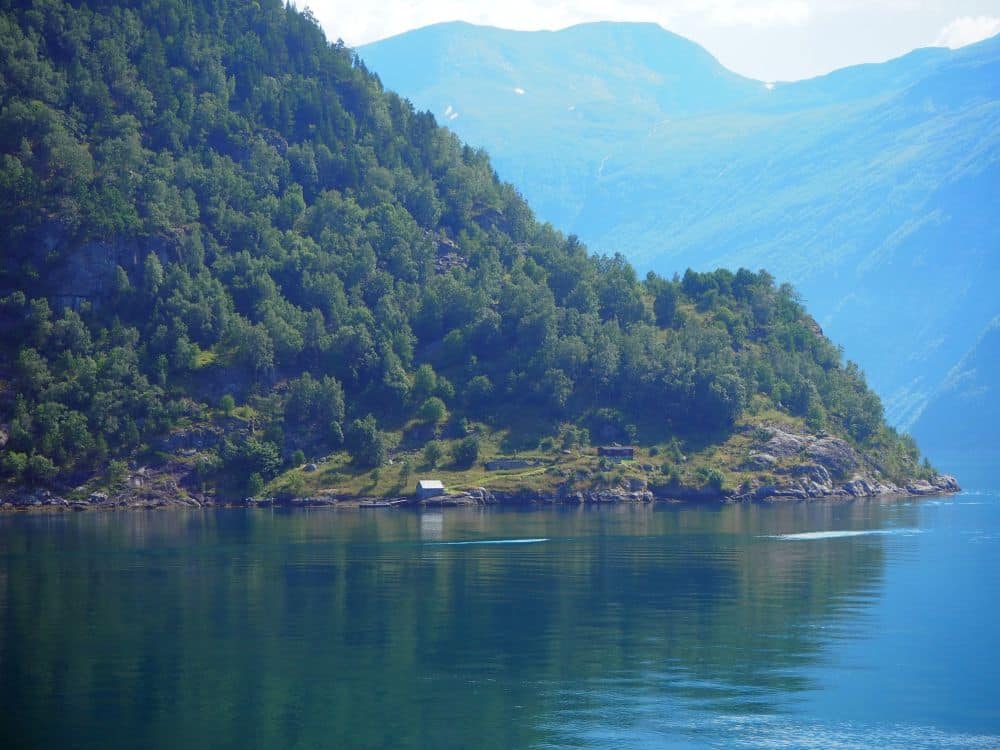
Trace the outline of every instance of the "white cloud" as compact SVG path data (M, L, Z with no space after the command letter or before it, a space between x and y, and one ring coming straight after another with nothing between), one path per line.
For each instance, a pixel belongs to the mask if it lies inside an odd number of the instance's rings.
M515 94L519 95L523 95L526 93L524 89L520 87L515 87L513 90Z
M965 16L954 19L941 30L935 45L954 49L978 42L1000 33L1000 18L989 16Z

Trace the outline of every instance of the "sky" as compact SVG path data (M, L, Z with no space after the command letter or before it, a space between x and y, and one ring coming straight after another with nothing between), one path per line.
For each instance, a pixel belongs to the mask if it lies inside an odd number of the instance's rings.
M369 4L355 0L296 0L295 5L301 9L310 8L332 42L338 38L353 47L438 22L460 20L473 23L522 30L556 30L579 23L605 20L655 22L667 29L698 42L733 71L763 81L799 80L853 64L885 61L919 47L936 46L959 47L1000 33L1000 0L507 0L503 2L470 0L376 0Z

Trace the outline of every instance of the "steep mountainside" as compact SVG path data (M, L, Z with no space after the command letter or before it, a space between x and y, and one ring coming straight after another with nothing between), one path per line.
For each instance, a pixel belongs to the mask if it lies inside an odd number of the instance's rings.
M507 481L549 492L610 491L657 483L669 488L751 496L867 493L933 476L910 439L885 425L880 402L804 311L792 289L760 271L689 273L673 282L651 274L642 282L621 256L590 256L579 242L537 222L517 191L496 178L485 152L473 150L380 84L346 48L328 45L312 17L274 0L248 6L235 0L170 0L130 3L0 2L0 354L0 467L8 493L26 485L53 487L75 498L119 496L234 498L265 492L324 492L337 497L395 494L412 487L411 469L444 467L454 487L482 484L482 459L506 454L530 470ZM645 462L623 467L584 449L590 439L636 443Z
M995 460L1000 457L1000 446L997 441L997 427L1000 423L1000 317L993 320L973 347L951 371L943 384L933 395L928 405L914 426L914 432L921 440L922 445L930 446L942 453L950 452L974 456L985 454Z
M822 325L868 373L897 424L912 424L941 380L999 310L995 289L1000 281L1000 225L995 220L1000 182L1000 37L961 50L925 49L883 64L857 66L808 81L775 84L745 80L725 71L702 49L654 26L598 23L557 32L517 32L446 23L362 47L361 55L382 80L421 107L447 118L446 124L469 142L489 148L501 175L521 188L543 219L553 221L601 251L621 250L638 266L664 273L725 265L764 268L797 286ZM431 79L413 71L425 64L436 72Z

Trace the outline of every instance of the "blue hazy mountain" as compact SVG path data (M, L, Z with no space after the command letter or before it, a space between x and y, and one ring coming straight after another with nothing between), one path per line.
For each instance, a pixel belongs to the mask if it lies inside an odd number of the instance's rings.
M663 273L728 266L762 267L795 284L826 330L866 372L886 400L889 417L905 427L913 423L1000 308L1000 41L997 37L960 50L922 49L887 63L856 66L794 84L754 81L727 70L703 48L653 24L592 23L556 32L515 32L451 22L418 30L360 48L359 53L383 83L434 114L470 144L487 148L500 175L516 184L543 219L579 236L595 251L625 253L637 266Z
M994 459L1000 458L1000 442L996 439L1000 422L1000 315L987 326L971 349L949 373L913 426L913 430L923 446L942 455L956 454L973 455L991 454Z

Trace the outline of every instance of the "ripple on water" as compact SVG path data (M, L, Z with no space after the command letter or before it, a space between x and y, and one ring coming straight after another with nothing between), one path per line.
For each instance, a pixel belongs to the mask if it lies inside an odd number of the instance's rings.
M733 734L731 747L785 748L792 747L808 750L879 748L886 750L917 750L923 748L1000 748L1000 739L997 735L949 732L931 726L898 724L881 726L850 722L836 724L806 723L780 716L745 715L741 716L718 717L717 723L728 724Z
M760 538L776 539L787 541L809 541L864 536L909 535L922 533L919 529L907 528L903 529L882 529L860 530L841 530L819 531L761 536Z
M548 541L548 538L528 538L526 539L509 539L487 540L473 540L440 542L429 542L428 546L457 546L482 545L528 544L539 543Z

